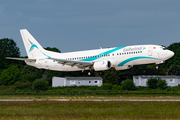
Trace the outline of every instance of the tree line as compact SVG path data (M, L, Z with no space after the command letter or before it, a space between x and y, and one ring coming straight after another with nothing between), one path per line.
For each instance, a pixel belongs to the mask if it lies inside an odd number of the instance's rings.
M51 86L52 82L52 78L53 76L62 77L82 77L88 76L88 71L80 72L82 71L70 72L52 71L50 70L38 69L34 67L26 65L24 61L10 60L6 59L6 57L20 57L25 58L28 56L21 56L20 54L20 50L16 43L13 39L5 38L4 39L0 39L0 55L1 53L0 62L0 81L3 87L6 88L6 86L12 86L17 89L35 89L37 84L43 84L47 87L44 88L41 86L43 89L47 89L48 86ZM99 73L98 72L94 72L93 76L101 76L103 79L103 83L105 83L115 85L121 85L123 80L131 79L132 81L132 76L139 75L175 75L179 76L180 74L180 43L174 43L165 48L173 51L175 53L174 57L171 58L164 63L159 65L159 69L156 69L156 65L155 64L143 65L139 65L135 66L130 69L127 70L117 71L113 68L109 70L104 71L104 75L99 75ZM49 47L44 48L47 50L58 52L62 52L60 50L54 47L53 48Z

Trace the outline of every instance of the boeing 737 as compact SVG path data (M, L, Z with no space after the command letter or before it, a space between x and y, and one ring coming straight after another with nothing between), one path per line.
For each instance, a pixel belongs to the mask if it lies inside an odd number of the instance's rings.
M17 58L7 57L7 59L23 60L25 61L27 65L34 66L34 67L46 69L58 71L82 71L87 70L102 71L114 68L117 70L121 70L128 69L136 65L148 64L152 63L159 64L164 63L167 59L171 58L174 54L172 51L168 50L161 46L157 45L139 45L129 46L117 47L109 48L101 49L103 48L92 50L80 51L76 52L60 53L49 51L44 49L35 39L26 29L25 29L20 30L20 31L23 41L28 57L29 58Z

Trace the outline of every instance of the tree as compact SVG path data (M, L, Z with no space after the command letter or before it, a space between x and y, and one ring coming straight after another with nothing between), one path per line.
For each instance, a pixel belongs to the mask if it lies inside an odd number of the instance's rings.
M104 90L111 90L112 88L112 84L108 83L105 83L100 87Z
M158 70L156 68L156 64L152 64L148 65L145 66L147 66L146 69L145 75L157 75L158 74Z
M103 82L105 83L109 83L119 85L122 81L119 76L120 75L120 71L116 71L115 69L109 69L111 70L104 71L104 75L102 76L103 78Z
M165 89L167 87L167 83L166 80L159 79L157 83L157 87L161 89Z
M174 65L170 66L170 67L168 71L168 74L171 75L173 75L180 76L180 66L178 65Z
M20 69L16 66L11 66L8 68L3 70L0 76L0 81L5 85L13 85L15 82L20 81L21 81L21 73Z
M42 77L42 70L40 69L38 69L32 66L25 65L22 70L22 80L24 81L28 81L32 83L34 80Z
M147 86L150 88L156 89L157 87L158 79L160 78L156 79L158 78L149 78L147 81Z
M128 80L125 80L122 86L122 89L125 90L135 90L135 85L131 79L126 79Z
M166 48L174 52L175 54L175 55L166 61L164 65L165 66L168 68L172 65L180 65L180 61L179 63L180 59L180 42L178 43L173 43L169 46Z
M9 57L18 57L20 56L20 52L18 47L17 46L17 45L14 41L14 40L6 38L2 39L0 39L0 57L1 55L0 60L0 67L1 71L4 69L9 67L10 65L14 64L18 64L21 62L13 60L8 60L4 58Z
M52 47L45 47L47 48L43 48L50 51L57 52L61 53L61 51L55 47L51 48Z
M24 81L17 81L14 85L16 89L24 90L28 90L32 89L32 84L28 81L22 82Z
M47 90L48 88L48 84L49 84L47 80L40 78L42 79L37 79L34 81L32 86L33 90Z

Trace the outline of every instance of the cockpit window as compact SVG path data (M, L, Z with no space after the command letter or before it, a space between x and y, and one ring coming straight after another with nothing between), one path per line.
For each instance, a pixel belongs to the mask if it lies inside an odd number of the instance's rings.
M160 47L161 50L166 50L166 48L164 47Z

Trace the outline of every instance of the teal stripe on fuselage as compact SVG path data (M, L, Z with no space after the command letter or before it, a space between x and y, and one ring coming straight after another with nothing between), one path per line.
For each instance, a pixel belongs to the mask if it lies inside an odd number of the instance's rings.
M133 57L125 60L118 64L118 66L122 66L127 63L135 60L142 59L157 59L159 58L150 57L141 56L137 57Z
M107 51L99 54L98 55L94 55L92 58L88 58L79 60L80 61L93 61L102 57L102 55L107 55L121 49L127 47L125 46L123 47L117 47L113 49ZM95 56L96 56L96 57L95 58ZM99 56L99 57L98 58L98 56Z
M49 58L51 58L51 57L42 52L43 54Z

